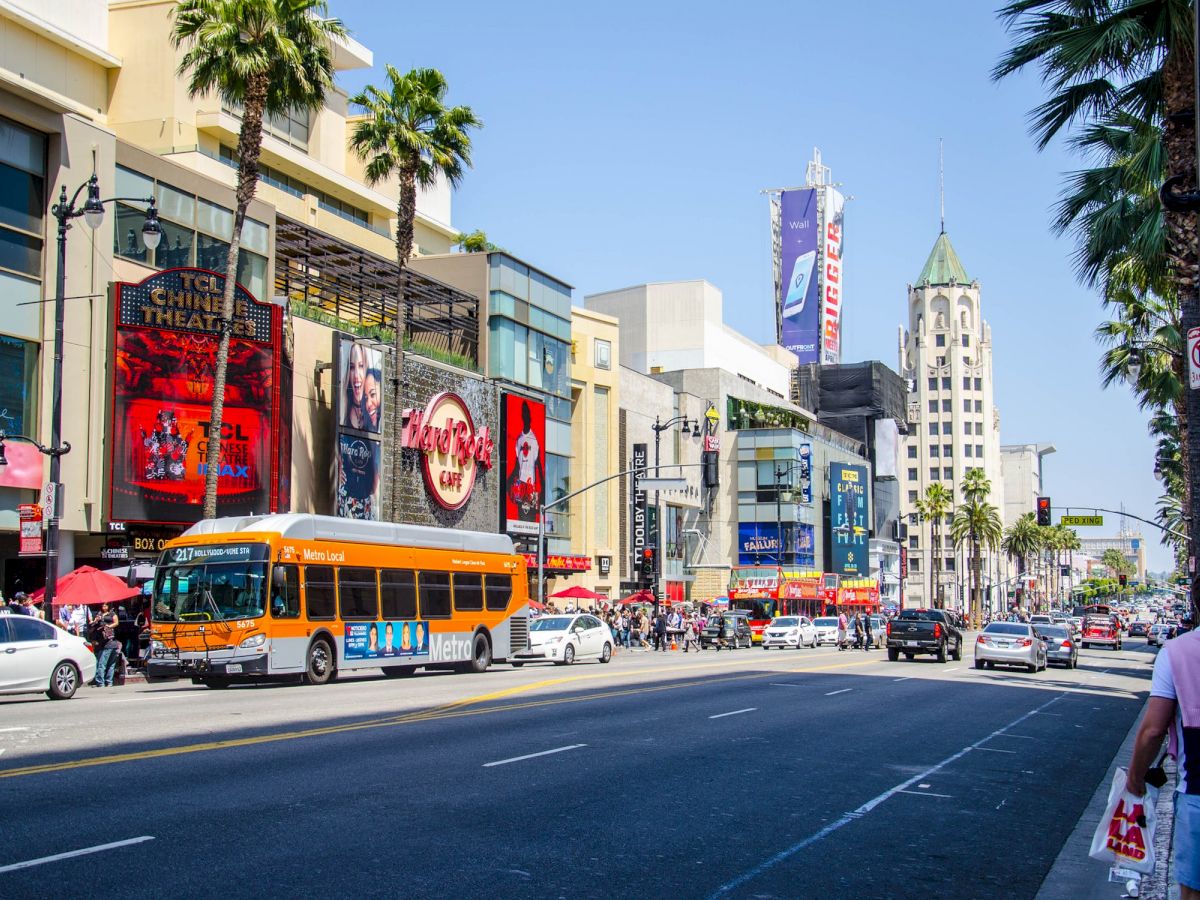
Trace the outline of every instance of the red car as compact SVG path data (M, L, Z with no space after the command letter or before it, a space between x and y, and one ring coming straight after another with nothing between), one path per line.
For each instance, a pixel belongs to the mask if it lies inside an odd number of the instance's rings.
M1119 651L1122 646L1121 628L1118 620L1115 616L1089 615L1085 617L1080 640L1083 648L1087 648L1093 644L1110 647Z

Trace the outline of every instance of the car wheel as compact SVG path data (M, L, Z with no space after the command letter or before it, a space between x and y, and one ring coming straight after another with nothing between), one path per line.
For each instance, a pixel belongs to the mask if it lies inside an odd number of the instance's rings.
M61 662L56 666L51 675L47 694L51 700L63 700L70 699L77 691L80 681L80 675L78 669L70 662Z
M1037 672L1039 670L1035 664L1026 664L1025 668L1026 668L1027 672L1032 674Z
M899 650L895 648L888 648L887 653L888 660L893 662L898 661L899 657Z
M336 669L333 652L326 640L316 640L309 648L305 675L309 684L318 685L326 684L335 677Z
M976 659L974 662L974 668L982 670L986 666L982 660Z
M606 664L610 662L612 658L612 647L610 643L605 642L599 660L602 664Z
M953 659L956 661L962 661L962 648L961 641L955 643L955 647L953 653Z
M569 665L573 664L575 656L575 650L573 645L569 644L564 648L563 658L559 663L559 665L569 666Z
M943 664L948 661L948 657L946 643L943 642L939 644L936 655L937 662Z

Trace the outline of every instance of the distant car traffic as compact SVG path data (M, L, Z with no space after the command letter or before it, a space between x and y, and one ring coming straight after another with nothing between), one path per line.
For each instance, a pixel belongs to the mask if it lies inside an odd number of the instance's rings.
M593 658L602 663L607 663L612 659L613 642L611 629L599 619L589 614L571 615L549 615L539 617L530 624L528 647L514 652L510 661L514 667L519 667L526 662L547 661L560 665L571 665L576 659Z
M1023 666L1031 673L1044 670L1048 665L1046 644L1037 634L1033 626L1025 623L1003 622L993 622L986 627L976 640L974 665L976 669L992 668L996 665Z
M814 627L816 628L818 645L826 644L837 645L838 617L819 617L813 620Z
M1068 670L1078 667L1078 643L1067 625L1046 625L1036 627L1036 632L1045 640L1047 652L1047 663L1063 664Z
M1035 625L1049 625L1053 624L1053 620L1051 616L1047 614L1035 614L1030 616L1030 624Z
M1129 637L1146 637L1151 623L1140 621L1134 621L1129 625L1128 634Z
M1147 635L1147 644L1150 646L1162 646L1162 643L1175 637L1177 633L1177 626L1172 623L1156 623L1150 626Z
M772 647L800 649L805 646L815 648L817 644L817 631L811 620L804 616L781 616L774 619L763 629L762 647L767 650Z
M0 694L45 693L53 700L70 699L82 683L95 680L96 660L92 647L84 640L54 625L30 616L11 614L0 616Z

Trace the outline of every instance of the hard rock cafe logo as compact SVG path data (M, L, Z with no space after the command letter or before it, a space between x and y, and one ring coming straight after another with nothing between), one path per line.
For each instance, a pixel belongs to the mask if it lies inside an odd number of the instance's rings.
M488 427L475 428L472 417L463 400L455 393L445 392L432 397L424 411L412 408L404 410L400 446L422 452L425 481L429 491L440 506L452 510L460 508L469 500L479 466L489 470L493 463L494 445Z

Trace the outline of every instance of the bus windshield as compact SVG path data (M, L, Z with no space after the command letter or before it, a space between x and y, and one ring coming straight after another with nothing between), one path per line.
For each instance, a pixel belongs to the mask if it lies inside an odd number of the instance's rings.
M153 593L153 619L162 622L193 622L224 621L260 617L265 610L269 548L266 544L220 544L194 547L176 547L165 550L157 567Z

